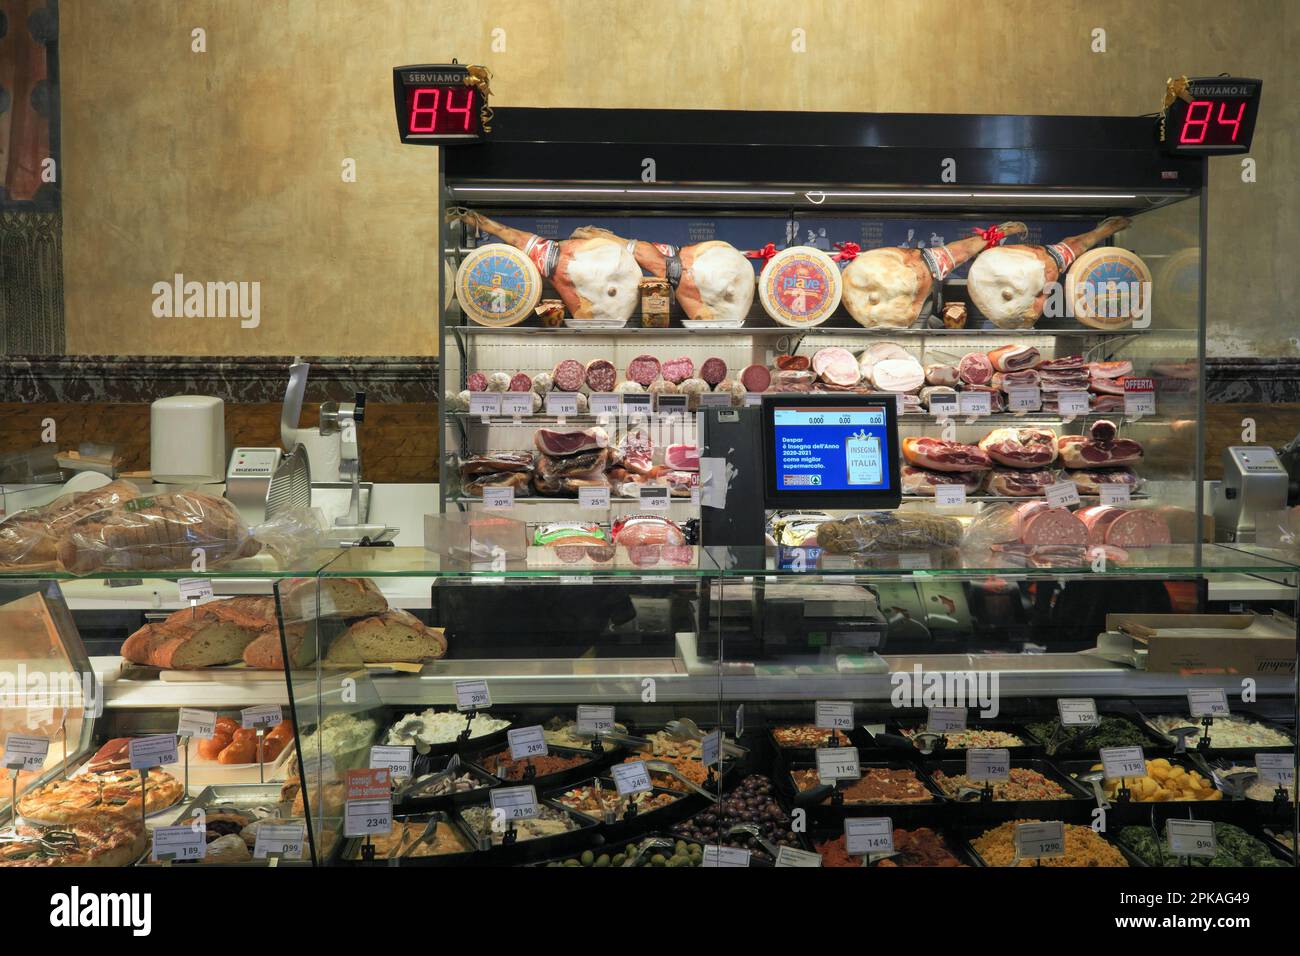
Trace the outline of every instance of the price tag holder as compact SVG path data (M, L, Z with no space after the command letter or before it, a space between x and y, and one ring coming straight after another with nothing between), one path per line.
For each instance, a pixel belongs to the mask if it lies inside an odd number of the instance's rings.
M906 414L907 409L907 405L905 393L895 393L896 411L896 415L900 418Z
M1146 776L1146 762L1142 748L1138 746L1131 747L1102 748L1099 753L1103 768L1103 776L1108 780L1120 780L1124 778Z
M502 394L490 392L473 392L470 397L470 411L471 415L479 416L485 420L494 415L502 414Z
M930 554L926 552L910 552L898 554L898 565L900 569L921 570L927 570L932 567L932 563Z
M756 407L762 405L762 393L756 392L746 392L744 398L743 403L744 407Z
M178 861L201 861L206 857L207 826L197 827L187 824L177 826L159 827L152 829L152 844L150 857L153 862L159 862L167 860Z
M781 846L778 851L775 867L822 867L822 859L819 853L800 850L786 846Z
M471 681L456 681L454 685L457 710L463 712L485 709L491 706L491 697L486 681L479 680Z
M1062 417L1071 418L1086 414L1090 411L1090 393L1082 390L1057 391L1059 413Z
M579 507L583 509L608 510L610 506L610 494L608 486L602 487L591 487L581 486L579 490Z
M240 711L241 727L245 729L254 729L277 725L283 721L282 712L280 705L259 705L245 708Z
M1186 690L1191 717L1198 717L1226 715L1230 713L1229 706L1225 691L1221 688L1198 688Z
M1008 410L1014 412L1021 411L1025 412L1038 411L1042 406L1041 390L1036 386L1013 386L1006 389Z
M594 575L561 575L558 582L562 585L589 585L594 584Z
M1103 483L1099 485L1100 504L1126 506L1131 502L1131 489L1129 485L1120 483Z
M43 767L48 751L50 742L48 737L10 733L5 735L3 760L5 769L37 770Z
M215 736L215 725L219 715L214 711L181 707L178 715L177 736L199 739L209 739Z
M517 761L547 755L549 752L543 729L539 724L527 727L511 729L507 733L512 759Z
M533 392L506 392L500 396L500 414L516 417L530 416L533 411Z
M641 508L648 511L668 511L670 506L670 493L667 486L651 485L643 485L639 487L640 504Z
M1065 834L1063 821L1041 821L1037 822L1016 824L1015 839L1017 854L1022 859L1041 859L1065 856Z
M255 859L266 859L269 855L291 859L302 859L305 843L305 823L277 824L273 825L264 823L257 828L253 855Z
M1294 752L1286 753L1257 753L1255 759L1255 763L1260 779L1278 786L1289 788L1293 785L1295 780L1294 763Z
M684 413L687 409L688 403L688 396L683 394L661 394L656 397L656 409L661 414L667 415Z
M394 777L410 777L412 772L414 746L397 746L375 745L370 748L369 765L371 769L385 769Z
M865 856L870 854L889 853L895 852L892 819L887 817L852 817L844 819L844 830L847 853L851 856Z
M854 723L854 706L852 701L841 701L817 700L815 706L815 726L822 729L842 731L851 731Z
M651 411L651 396L646 393L630 393L622 395L622 410L624 414L645 414Z
M576 718L577 730L578 734L606 734L612 732L615 727L615 707L611 705L578 705Z
M929 733L941 734L951 732L964 732L967 728L968 711L963 707L933 707L928 709L926 726Z
M1149 378L1126 377L1124 381L1124 395L1125 415L1131 417L1138 417L1154 415L1156 411L1154 380Z
M1004 782L1009 779L1010 761L1009 750L1004 748L996 749L972 748L966 750L966 775L974 782Z
M719 766L721 761L721 747L722 737L721 728L705 736L701 742L701 753L702 763L704 767Z
M513 487L484 487L483 492L483 504L484 510L508 510L513 509L515 500Z
M594 415L600 415L619 416L622 411L622 396L616 393L593 393L588 398L590 412Z
M172 734L132 737L128 743L128 756L130 768L134 770L148 769L178 763L177 735Z
M960 413L964 416L986 416L991 414L991 393L980 391L965 391L958 394Z
M839 780L853 780L860 779L861 773L857 747L820 747L815 752L819 782L829 784Z
M539 811L535 786L530 785L491 789L489 794L491 807L494 812L500 812L506 820L532 819L538 816Z
M966 486L959 484L944 484L935 486L935 500L937 505L944 506L961 506L966 504Z
M1056 700L1060 722L1063 727L1094 727L1100 725L1100 719L1096 706L1095 700L1091 698L1064 698Z
M578 410L577 393L552 391L546 394L545 409L547 414L559 417L576 415Z
M1217 839L1213 822L1209 821L1183 820L1170 818L1166 822L1166 839L1168 848L1171 854L1181 857L1214 857L1217 853Z
M344 835L348 837L362 837L375 834L389 834L392 829L392 801L390 796L382 799L351 800L345 801Z
M332 755L321 753L308 755L302 762L303 776L309 779L316 778L324 782L331 782L337 779L337 770Z
M181 599L188 602L202 603L213 599L214 595L213 586L210 579L193 578L177 579L178 587Z
M634 761L611 765L611 773L618 793L622 798L641 792L647 792L653 789L653 785L645 761Z
M704 845L702 855L701 866L718 868L731 867L746 867L750 865L751 855L750 851L746 849L713 845Z
M959 404L959 398L958 393L939 393L931 395L929 402L930 411L936 420L944 420L953 418L957 415Z
M1081 504L1077 486L1075 482L1067 480L1055 483L1046 487L1043 494L1050 506L1058 508Z
M728 392L721 393L711 392L702 394L699 397L698 408L732 408L732 395Z

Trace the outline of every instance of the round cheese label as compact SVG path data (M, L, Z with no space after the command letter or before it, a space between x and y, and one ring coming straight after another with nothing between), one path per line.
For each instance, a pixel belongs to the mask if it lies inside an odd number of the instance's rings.
M1128 250L1116 247L1099 247L1085 253L1076 259L1066 276L1066 298L1079 322L1092 327L1106 330L1127 328L1136 321L1149 321L1151 316L1152 281L1149 269L1137 255Z
M520 323L531 313L540 299L542 282L539 272L528 256L509 245L492 243L469 252L458 269L455 283L456 297L468 317L477 324L493 327L506 327Z
M767 262L759 279L759 295L765 310L779 324L795 328L819 325L832 315L840 302L842 291L842 280L839 268L827 253L810 246L796 246L780 251Z

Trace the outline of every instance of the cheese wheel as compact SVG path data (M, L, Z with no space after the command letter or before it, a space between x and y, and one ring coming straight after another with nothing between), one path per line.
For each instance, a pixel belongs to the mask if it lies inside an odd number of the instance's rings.
M1086 252L1075 260L1066 276L1065 284L1066 298L1079 322L1090 327L1106 330L1125 329L1137 319L1150 317L1152 278L1149 269L1137 255L1128 250L1116 247L1099 247Z
M796 246L780 251L766 263L759 280L759 295L764 308L774 321L787 327L804 328L819 325L831 316L839 305L842 293L842 277L837 264L824 251L808 246Z
M508 327L522 322L534 309L541 296L542 281L536 266L525 254L506 244L491 243L472 250L461 263L456 278L456 296L467 316L475 323L491 327Z

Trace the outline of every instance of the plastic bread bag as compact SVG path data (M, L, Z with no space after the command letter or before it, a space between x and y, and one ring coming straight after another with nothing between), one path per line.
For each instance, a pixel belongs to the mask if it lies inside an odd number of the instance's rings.
M1006 503L999 503L982 508L979 513L967 526L962 544L963 548L969 552L989 549L992 545L1018 542L1020 538L1020 520L1017 507Z
M65 494L42 506L17 512L0 522L0 567L12 567L27 570L52 570L58 567L58 548L60 539L83 518L122 505L141 496L138 488L130 481L118 480L88 491Z
M963 525L956 518L917 511L876 511L850 515L843 518L822 523L817 530L817 544L831 554L854 554L887 551L925 551L937 548L951 548L960 545Z
M327 547L326 533L329 524L321 509L313 507L295 507L284 511L251 528L249 533L261 549L261 553L270 556L280 568L290 569L302 566L304 560L312 553Z

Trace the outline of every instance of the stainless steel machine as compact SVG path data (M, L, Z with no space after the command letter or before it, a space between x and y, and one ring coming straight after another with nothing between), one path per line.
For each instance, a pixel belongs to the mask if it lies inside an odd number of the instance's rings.
M1222 453L1223 478L1214 503L1215 538L1218 542L1256 544L1262 515L1284 511L1288 504L1289 475L1275 449L1266 445L1229 446Z

